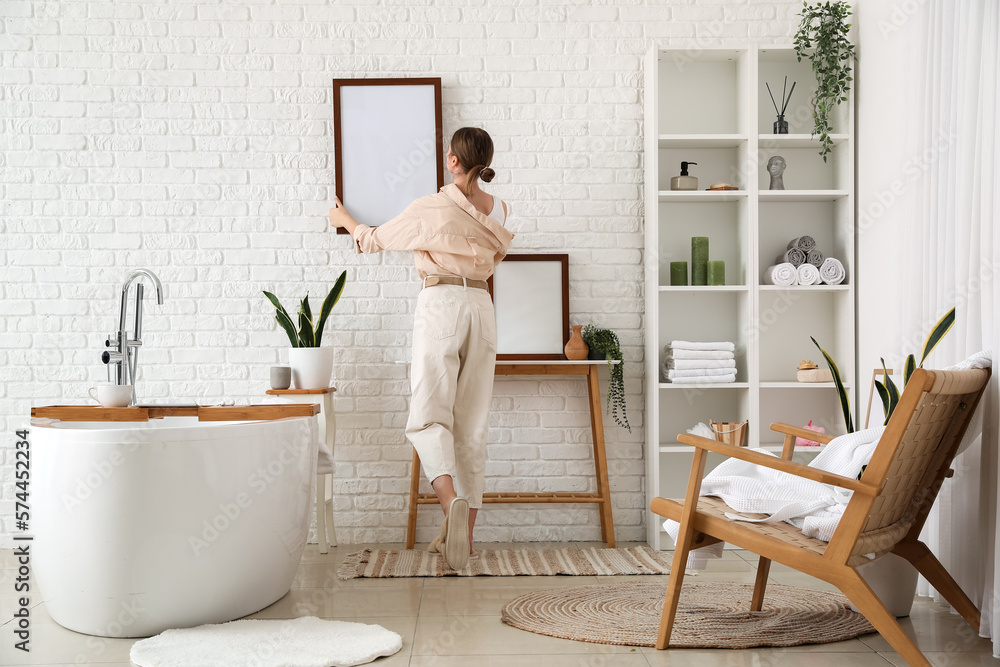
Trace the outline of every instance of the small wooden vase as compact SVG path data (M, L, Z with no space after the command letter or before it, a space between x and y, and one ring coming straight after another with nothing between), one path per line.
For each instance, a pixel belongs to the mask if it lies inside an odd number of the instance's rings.
M587 359L589 351L589 347L584 341L581 333L582 325L572 325L572 334L564 349L564 354L568 360L582 360Z

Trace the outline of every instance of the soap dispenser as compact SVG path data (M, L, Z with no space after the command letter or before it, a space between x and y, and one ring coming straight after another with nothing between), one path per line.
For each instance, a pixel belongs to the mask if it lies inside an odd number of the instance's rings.
M688 166L698 164L695 162L682 161L680 175L672 178L670 182L670 190L684 190L689 191L698 189L698 178L688 175Z

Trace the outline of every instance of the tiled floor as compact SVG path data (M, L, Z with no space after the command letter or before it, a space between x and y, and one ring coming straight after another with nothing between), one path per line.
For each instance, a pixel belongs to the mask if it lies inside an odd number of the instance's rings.
M310 544L288 595L253 616L260 618L290 618L307 615L378 624L401 634L405 640L401 652L371 664L395 667L502 667L537 664L542 667L759 666L774 667L844 665L906 665L877 633L834 644L740 651L720 650L657 650L576 642L537 635L511 628L499 621L500 606L520 594L540 589L601 583L612 577L547 577L339 580L335 574L342 559L362 546L342 546L323 556ZM32 607L31 654L13 650L13 613L16 602L12 552L4 549L0 554L0 665L64 665L89 664L127 666L132 639L106 639L77 634L54 624L41 602ZM976 637L958 616L926 599L916 601L912 614L901 622L935 666L1000 665L992 656L990 641ZM757 557L743 551L726 551L724 559L711 562L698 578L753 583ZM775 564L770 571L773 582L823 589L828 585ZM401 545L381 545L393 549Z

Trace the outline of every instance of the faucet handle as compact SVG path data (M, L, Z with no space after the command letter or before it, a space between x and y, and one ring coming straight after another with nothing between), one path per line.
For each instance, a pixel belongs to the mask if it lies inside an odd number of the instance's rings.
M109 334L105 342L106 347L118 347L118 336L115 332L111 334Z
M122 354L118 352L114 351L103 351L101 358L104 364L121 363L122 361Z

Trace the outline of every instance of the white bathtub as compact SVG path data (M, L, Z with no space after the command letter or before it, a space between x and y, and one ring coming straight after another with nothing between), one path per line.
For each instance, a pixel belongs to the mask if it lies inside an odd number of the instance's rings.
M32 568L48 612L57 623L76 632L109 637L149 636L168 629L229 621L257 611L280 599L289 589L306 541L317 458L317 418L301 417L259 422L198 422L196 417L169 417L132 423L50 422L35 419L30 432L32 464Z

